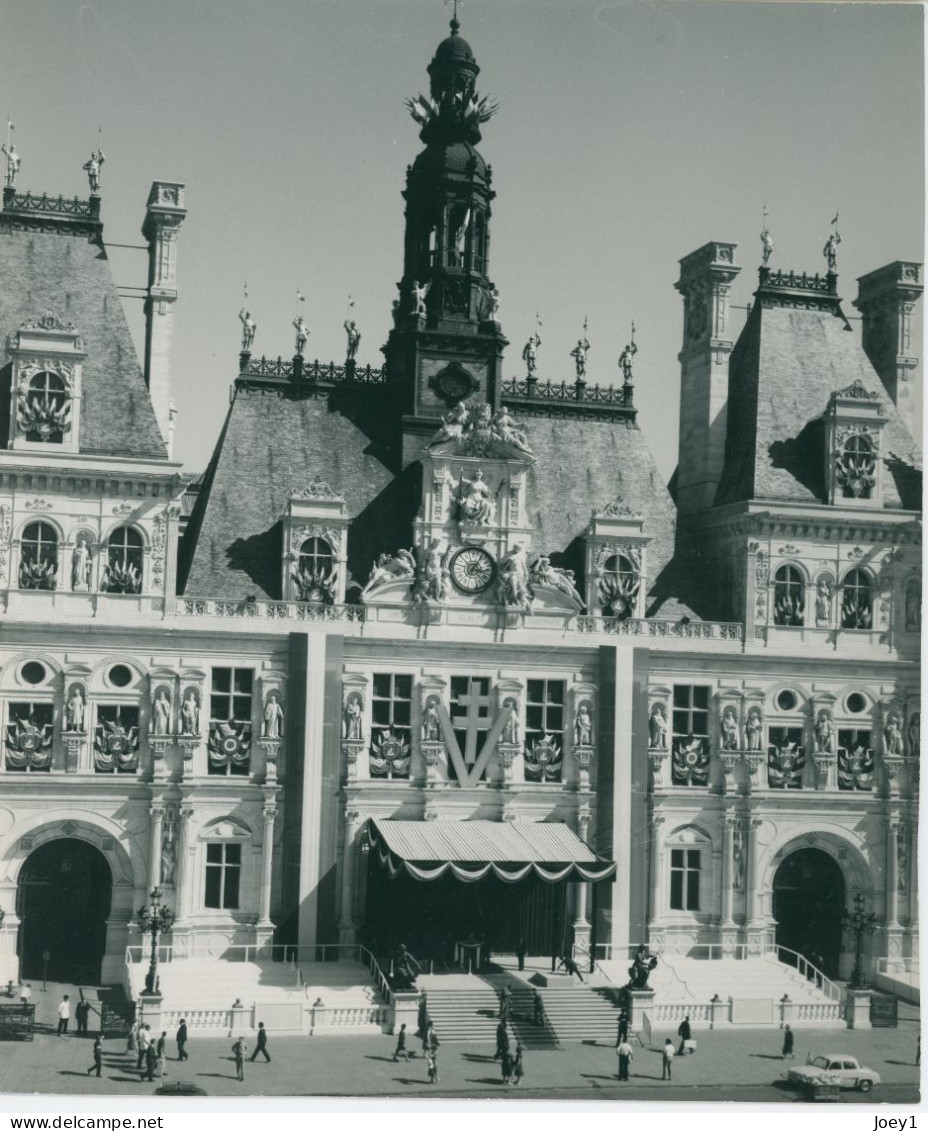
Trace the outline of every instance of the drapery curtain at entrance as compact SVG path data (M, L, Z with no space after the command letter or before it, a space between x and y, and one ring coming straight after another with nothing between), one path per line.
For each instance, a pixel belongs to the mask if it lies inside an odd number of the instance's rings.
M507 883L517 883L532 875L549 884L570 880L597 882L614 878L616 863L596 856L565 824L550 822L434 821L422 822L379 820L371 818L367 826L368 842L378 861L392 879L404 871L417 881L434 881L449 872L458 880L467 883L480 881L491 875Z

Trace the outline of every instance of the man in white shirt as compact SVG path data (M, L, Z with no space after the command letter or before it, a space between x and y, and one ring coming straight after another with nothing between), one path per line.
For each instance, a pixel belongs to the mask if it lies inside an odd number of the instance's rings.
M31 984L25 984L21 986L20 993L20 997L22 1005L28 1005L31 999L32 991Z
M145 1061L146 1053L148 1048L151 1043L151 1036L147 1025L142 1025L138 1034L138 1048L137 1069L141 1070Z
M629 1078L629 1065L633 1058L633 1050L626 1037L616 1046L616 1051L618 1058L618 1079L626 1082Z
M662 1066L662 1080L670 1080L672 1077L672 1061L675 1054L675 1049L671 1039L667 1038L663 1049Z
M59 1037L67 1033L71 1012L70 1008L69 995L65 994L62 1000L58 1007L58 1019L57 1034Z

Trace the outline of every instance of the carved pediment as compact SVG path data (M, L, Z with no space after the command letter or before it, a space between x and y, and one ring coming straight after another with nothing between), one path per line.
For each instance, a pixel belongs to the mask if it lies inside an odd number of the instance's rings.
M243 840L250 839L250 833L242 826L230 820L222 820L205 829L200 836L202 840Z
M491 406L485 403L473 403L469 405L457 403L444 415L442 425L427 445L427 450L436 455L465 456L486 459L520 460L534 463L534 456L523 429L503 406L494 414Z

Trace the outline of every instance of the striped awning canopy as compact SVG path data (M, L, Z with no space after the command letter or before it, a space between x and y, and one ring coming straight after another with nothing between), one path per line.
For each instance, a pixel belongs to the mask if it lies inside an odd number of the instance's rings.
M368 823L369 842L379 861L392 878L404 871L417 880L426 881L438 879L449 871L460 881L475 882L492 875L507 882L517 882L533 875L549 883L576 880L595 882L613 878L617 864L597 856L563 823L554 822L463 820L402 821L372 819Z

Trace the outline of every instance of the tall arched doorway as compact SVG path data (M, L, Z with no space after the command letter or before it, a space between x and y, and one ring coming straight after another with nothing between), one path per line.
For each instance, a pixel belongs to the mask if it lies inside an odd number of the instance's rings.
M841 944L841 914L845 904L845 886L843 874L837 862L827 853L817 848L803 848L792 853L778 866L773 883L773 915L776 921L776 943L802 954L821 967L828 978L837 978Z
M107 918L111 909L112 877L109 865L101 852L87 842L73 838L61 838L49 842L35 849L25 861L20 874L17 891L17 913L21 921L18 948L23 980L41 979L43 975L43 952L50 954L47 973L50 980L79 984L99 984L106 945Z

